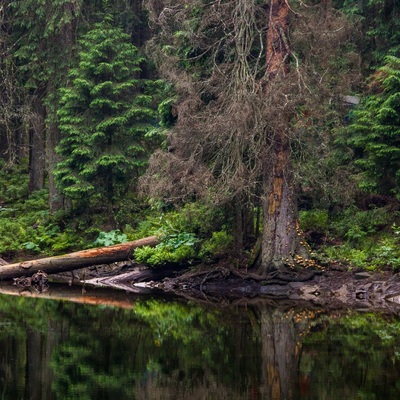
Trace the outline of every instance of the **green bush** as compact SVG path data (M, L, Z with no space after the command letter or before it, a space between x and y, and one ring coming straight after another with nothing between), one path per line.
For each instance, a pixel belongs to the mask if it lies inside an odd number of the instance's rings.
M165 237L161 243L154 247L144 246L145 247L135 249L134 254L136 261L153 266L164 265L170 263L178 263L190 260L196 257L196 252L195 247L199 240L193 235L195 234L183 232L184 233L175 234Z
M202 258L214 257L215 256L226 253L231 247L234 240L233 236L229 234L225 231L220 231L216 232L213 232L211 238L204 241L202 245L200 250L199 255Z
M137 262L149 265L150 266L157 266L164 265L170 263L178 263L187 261L194 258L196 254L194 248L189 246L184 245L179 248L174 250L169 249L163 246L158 247L154 247L144 246L144 247L135 249L134 255Z
M340 246L329 246L325 248L323 252L326 257L330 260L337 260L342 262L350 267L368 267L368 262L369 256L368 251L364 250L356 249L352 247L347 243Z
M392 229L393 235L387 236L381 239L378 244L374 249L374 259L372 260L372 264L377 267L390 267L396 269L400 269L400 232L399 228L396 224L392 224Z
M384 227L388 225L390 221L390 216L388 211L385 207L370 209L372 210L362 211L355 207L349 207L338 217L331 224L330 229L332 234L342 238L355 245L361 243L364 238L376 234Z
M28 235L26 227L24 227L16 222L7 218L0 218L0 254L9 251L15 251L20 250L25 248L24 244L28 242L34 242L35 238L33 238Z
M191 232L200 238L205 238L210 236L212 232L221 228L224 224L224 220L222 211L216 207L211 207L198 203L190 203L177 210L164 212L158 207L149 211L143 220L139 222L134 229L128 224L125 230L130 240L133 240L152 235L166 236L182 232Z
M339 260L350 266L365 268L371 270L385 268L400 269L400 231L397 225L393 224L391 233L381 233L380 238L364 236L363 240L356 249L349 241L340 246L327 246L323 249L323 253L329 260Z
M1 209L0 216L0 253L14 253L15 257L22 253L40 253L49 255L58 254L77 248L81 248L87 245L83 234L79 234L76 229L70 229L62 228L63 222L63 218L59 219L55 216L51 216L48 209L48 192L45 190L40 190L25 198L14 199L10 206Z
M300 226L303 231L320 231L325 232L328 227L328 212L324 210L310 210L308 211L300 211L299 216L299 220Z

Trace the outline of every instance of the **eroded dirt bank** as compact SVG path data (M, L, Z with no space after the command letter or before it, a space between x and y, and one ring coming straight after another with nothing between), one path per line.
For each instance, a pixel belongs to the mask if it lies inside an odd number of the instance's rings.
M323 271L319 270L311 270L297 271L295 275L280 275L273 278L262 279L244 271L238 270L227 265L217 265L199 266L192 270L188 270L181 267L173 266L166 268L152 269L140 267L132 262L125 262L112 265L97 266L59 275L49 276L50 285L55 281L62 281L83 286L96 288L103 287L121 290L127 293L148 293L156 290L190 299L197 299L215 302L227 301L232 302L255 299L287 300L293 302L301 302L305 301L316 306L329 309L346 308L352 308L370 310L384 310L400 314L400 274L389 272L379 272L349 271L345 269L329 268Z
M90 279L84 279L84 284L98 286L110 286L129 291L136 291L138 287L159 289L168 293L173 293L188 298L208 299L212 301L218 301L222 300L233 301L238 299L263 298L297 301L308 301L320 306L331 308L350 307L360 309L385 309L400 312L400 275L392 272L377 272L330 270L320 271L305 271L294 279L285 278L264 280L254 279L249 275L245 278L230 267L223 266L206 266L187 271L177 271L172 268L168 271L173 275L164 274L159 275L156 271L129 269L112 276L95 277Z
M165 289L184 294L190 292L194 295L201 296L221 296L234 298L243 297L265 297L292 300L305 300L327 308L346 307L370 309L390 309L394 311L400 311L400 278L398 274L386 273L349 272L335 271L326 271L321 274L315 275L309 280L280 283L259 282L254 280L241 280L236 277L228 275L223 278L193 282L181 278L169 280L163 283Z

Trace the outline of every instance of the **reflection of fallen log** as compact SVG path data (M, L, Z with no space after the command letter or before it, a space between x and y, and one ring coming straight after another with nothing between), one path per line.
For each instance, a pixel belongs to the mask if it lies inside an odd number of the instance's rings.
M58 284L52 283L45 292L39 292L33 287L21 288L8 281L0 283L0 295L12 295L16 296L68 301L79 303L132 309L134 306L138 297L148 293L154 293L154 291L137 288L133 288L129 294L124 291L109 289L111 288L94 288L78 286L78 285L69 286L65 284Z
M112 246L90 249L67 254L63 255L45 258L4 265L0 267L0 279L10 279L23 276L30 276L39 271L42 271L48 274L69 271L82 268L93 265L106 264L131 259L133 249L144 246L154 246L160 242L155 235L145 238Z

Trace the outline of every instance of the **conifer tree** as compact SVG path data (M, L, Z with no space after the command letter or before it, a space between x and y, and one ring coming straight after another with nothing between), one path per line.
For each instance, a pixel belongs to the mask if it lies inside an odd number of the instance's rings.
M59 128L64 136L58 147L58 152L64 159L56 167L55 176L59 187L65 195L80 202L89 198L102 200L111 208L135 183L136 179L146 164L148 152L146 141L146 134L152 126L155 114L151 106L152 98L145 93L145 82L140 79L140 64L143 60L135 46L131 44L130 37L119 28L114 26L110 17L105 17L103 21L97 24L81 39L78 65L69 72L70 85L62 89L59 113Z
M400 195L400 58L393 56L387 56L385 65L378 70L372 77L370 86L372 93L361 107L354 112L354 121L346 131L346 142L355 150L356 164L365 172L361 181L361 187L366 190L388 195Z

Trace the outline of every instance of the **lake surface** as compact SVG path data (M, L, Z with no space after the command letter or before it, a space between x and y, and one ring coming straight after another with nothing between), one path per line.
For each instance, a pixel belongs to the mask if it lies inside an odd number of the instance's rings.
M108 400L137 399L231 399L302 399L306 400L351 399L400 399L400 320L399 316L350 311L328 311L290 304L273 304L264 300L246 304L212 306L165 297L137 296L126 293L119 293L108 301L94 301L92 296L81 292L81 297L76 294L69 300L90 302L98 304L84 304L63 300L52 300L22 296L0 295L0 399L25 399L101 399Z

